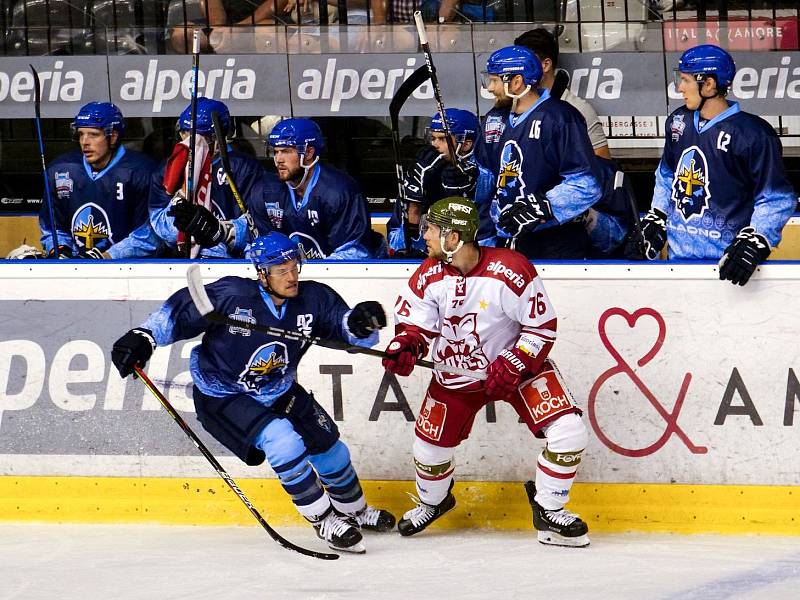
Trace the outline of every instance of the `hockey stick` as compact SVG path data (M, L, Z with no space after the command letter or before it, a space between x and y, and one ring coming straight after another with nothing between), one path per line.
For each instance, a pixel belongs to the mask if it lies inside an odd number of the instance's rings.
M30 68L33 74L34 84L35 122L36 127L44 181L44 199L47 205L48 216L51 232L54 255L56 259L60 259L53 204L50 192L46 166L43 136L41 126L41 88L38 73L31 63Z
M200 50L199 30L194 28L193 35L193 44L192 48L193 62L192 66L193 76L191 96L190 115L190 132L188 162L187 187L187 200L191 203L195 203L194 192L194 172L196 151L195 151L197 111L198 83L199 62ZM184 245L183 252L185 258L190 258L191 254L191 236L187 236Z
M400 155L399 115L401 108L414 91L421 85L430 78L430 72L425 64L414 71L409 78L402 83L393 97L389 106L389 112L391 123L392 143L394 155L398 190L398 200L402 203L404 219L408 220L408 204L405 193L404 180L404 171ZM410 250L412 245L407 226L403 226L406 250Z
M624 172L620 171L615 172L614 187L616 189L621 189L626 198L632 220L632 225L634 236L636 237L637 243L644 241L644 235L641 226L638 209L632 194L630 194L625 183Z
M237 188L233 179L227 145L226 133L222 128L220 116L217 112L212 112L212 120L216 137L217 147L218 145L221 160L228 184L234 198L242 214L245 218L248 230L252 241L259 237L259 232L255 225L251 214L248 210Z
M194 264L187 269L187 277L188 289L193 301L201 316L212 322L292 340L336 350L342 350L353 353L385 358L390 355L382 351L354 345L340 341L305 335L297 331L289 330L237 320L216 311L204 287L200 270L200 265ZM430 369L480 380L486 380L486 374L421 359L416 361L417 365Z
M423 20L421 11L414 11L414 18L422 49L430 76L434 92L434 96L437 104L437 109L441 117L443 130L447 141L448 149L453 165L457 165L457 158L455 146L452 139L447 119L438 79L433 61Z
M568 73L562 69L558 69L555 75L553 84L551 88L551 97L558 99L560 100L570 83L570 78Z
M259 523L273 539L283 547L306 556L327 560L338 560L339 555L314 551L298 546L287 540L275 531L261 515L241 490L237 484L207 448L199 438L145 373L140 366L135 365L134 370L136 374L142 381L149 391L156 397L167 412L179 426L213 467L219 475L244 504Z

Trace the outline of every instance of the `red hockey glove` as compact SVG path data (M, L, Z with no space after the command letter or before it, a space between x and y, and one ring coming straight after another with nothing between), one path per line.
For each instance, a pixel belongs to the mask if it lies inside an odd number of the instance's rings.
M534 358L518 348L503 349L498 356L488 367L485 388L488 397L502 398L509 397L516 391L522 380L525 373L529 371Z
M385 351L388 356L382 360L383 367L389 372L402 376L406 376L410 375L418 359L424 357L427 352L427 343L424 337L419 333L415 331L406 331L393 338Z

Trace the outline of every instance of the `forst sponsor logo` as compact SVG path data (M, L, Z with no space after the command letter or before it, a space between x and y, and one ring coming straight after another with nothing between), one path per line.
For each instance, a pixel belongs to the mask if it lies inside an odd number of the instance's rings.
M192 97L192 69L180 70L159 67L159 59L149 59L145 70L133 68L125 71L119 90L120 100L131 102L152 101L152 110L156 113L161 112L164 103L177 99L179 95L188 102ZM235 57L225 59L224 67L212 68L198 71L198 94L223 101L230 100L249 100L254 98L257 78L255 71L249 68L238 68Z
M407 58L405 67L391 68L368 68L361 72L357 69L339 67L337 58L332 57L327 59L324 71L311 67L302 71L302 79L295 88L298 98L302 100L330 100L330 112L338 112L344 102L351 100L384 101L393 97L397 88L414 72L417 58ZM433 98L433 89L429 79L415 90L411 96L421 100Z

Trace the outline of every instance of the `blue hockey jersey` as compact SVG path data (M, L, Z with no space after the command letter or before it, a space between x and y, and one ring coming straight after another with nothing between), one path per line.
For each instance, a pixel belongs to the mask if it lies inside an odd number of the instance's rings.
M583 118L577 109L563 101L551 98L548 90L540 90L541 96L535 104L523 114L509 114L494 150L499 156L495 196L492 202L491 213L495 224L503 211L518 199L524 200L531 194L546 195L555 219L539 227L541 228L567 223L582 214L602 198L602 190L594 169L594 155ZM507 233L498 228L498 236L511 237Z
M208 321L199 314L186 288L174 294L140 326L152 331L156 344L160 346L204 334L201 344L193 348L190 360L190 371L195 384L203 394L218 397L246 393L267 407L289 389L295 380L299 361L308 348L307 343ZM300 281L299 295L276 307L270 297L257 280L228 276L206 286L209 297L217 312L238 320L368 347L378 342L378 332L360 340L352 336L346 325L350 309L341 297L329 286L313 281Z
M250 240L244 219L228 184L225 172L220 158L217 154L211 164L212 173L211 194L212 211L218 219L232 221L235 228L235 243L232 252L223 242L212 248L202 248L200 255L204 257L224 258L229 257L239 257ZM164 190L163 179L166 166L165 160L153 174L150 184L151 190L149 211L150 221L154 230L167 245L175 247L177 243L177 230L174 225L174 219L168 215L171 199ZM242 198L246 203L255 189L260 188L260 183L267 173L254 157L228 148L233 179Z
M795 208L797 197L785 175L780 141L771 126L761 118L740 110L738 102L729 102L729 109L707 122L701 123L699 112L682 107L673 112L666 121L664 150L657 172L652 206L667 214L667 230L670 259L719 259L742 227L751 226L766 238L772 247L779 243L782 230Z
M379 251L378 244L371 230L366 200L355 180L345 173L327 164L317 164L309 175L310 179L302 197L297 196L294 189L271 174L265 181L260 191L256 192L248 202L256 227L262 232L272 229L283 233L303 246L307 256L312 259L345 259L358 260L376 257Z
M148 198L150 190L150 177L156 165L147 155L120 146L107 166L99 172L94 172L79 149L61 156L47 168L47 180L50 187L58 244L70 248L75 256L95 248L108 253L113 258L143 257L155 254L159 247L159 241L150 228L147 217ZM42 245L47 253L53 248L52 231L46 202L42 202L39 219Z
M479 229L476 236L478 243L482 245L495 246L495 228L490 215L490 206L494 191L494 176L487 169L477 162L474 153L466 160L476 163L479 171L472 199L478 208L479 222ZM387 235L389 247L394 252L407 251L403 225L405 218L402 203L399 199L394 202L392 215L387 224ZM426 191L422 209L424 213L435 202L450 195L442 186L439 176ZM418 238L410 240L414 250L427 254L426 244L421 233Z

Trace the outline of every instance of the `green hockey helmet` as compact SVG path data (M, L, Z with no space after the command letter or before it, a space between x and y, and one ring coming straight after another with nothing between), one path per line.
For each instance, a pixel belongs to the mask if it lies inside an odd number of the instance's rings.
M473 201L463 197L451 196L440 200L431 205L426 216L427 222L448 230L458 232L462 241L466 243L475 241L479 225L479 220L477 208Z

